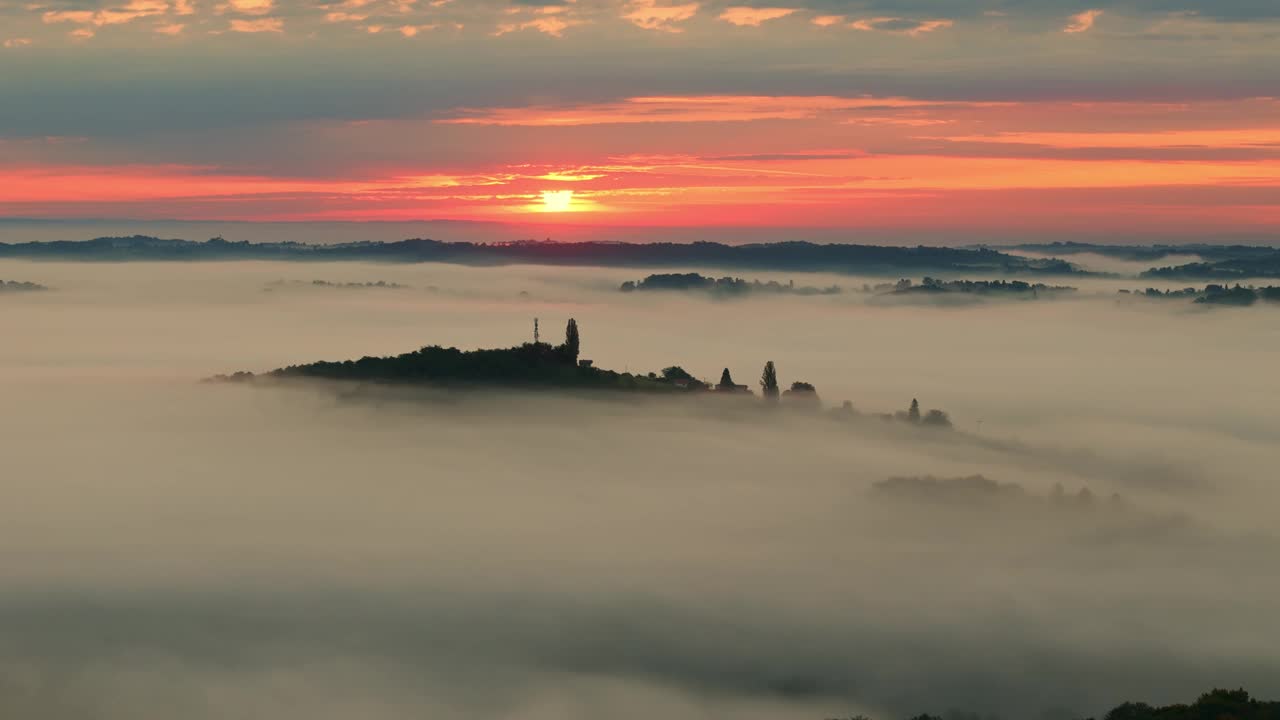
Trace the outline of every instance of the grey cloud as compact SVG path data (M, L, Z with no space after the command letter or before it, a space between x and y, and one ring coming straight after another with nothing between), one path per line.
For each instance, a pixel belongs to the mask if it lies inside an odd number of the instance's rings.
M835 62L822 72L788 66L783 52L760 47L723 46L712 53L695 48L671 48L658 55L643 47L620 47L586 67L558 52L521 51L504 65L456 58L447 45L392 43L358 55L326 53L320 48L273 49L244 38L221 38L178 59L159 49L120 50L85 47L74 55L38 46L5 61L15 72L0 75L0 135L146 136L164 130L193 132L294 122L426 117L460 107L512 106L553 97L562 102L601 100L648 94L681 93L756 94L879 94L967 100L1253 97L1275 90L1263 62L1217 59L1191 67L1182 60L1145 59L1123 73L1082 73L1031 57L1016 70L1005 67L998 73L942 77L925 65L878 72L847 66L847 50L814 46L814 62ZM480 56L496 51L498 38L469 49ZM590 43L574 46L581 54L598 52Z

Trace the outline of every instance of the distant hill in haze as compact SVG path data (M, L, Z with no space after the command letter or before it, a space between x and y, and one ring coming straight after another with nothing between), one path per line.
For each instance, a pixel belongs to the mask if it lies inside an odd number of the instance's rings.
M1210 284L1203 289L1192 287L1181 289L1164 291L1154 288L1138 291L1121 290L1120 294L1147 299L1192 299L1196 304L1246 307L1261 303L1272 305L1280 304L1280 287L1268 286L1264 287Z
M430 262L486 266L517 264L620 267L721 268L763 271L821 272L899 277L912 274L1011 276L1099 276L1063 258L1088 254L1153 265L1139 276L1165 280L1230 280L1280 277L1280 247L1196 244L1174 245L1108 245L1068 242L1017 245L999 249L983 246L955 247L917 246L913 247L803 242L787 242L734 245L716 242L670 243L516 241L487 243L416 239L328 244L305 242L255 243L214 238L204 242L136 235L79 241L0 243L0 258L49 259L76 261L205 261L228 260ZM1191 256L1199 261L1158 267L1162 259Z
M1076 275L1084 272L1067 261L1049 258L1028 258L987 248L906 247L798 242L734 245L710 242L678 243L635 243L526 241L503 243L445 242L427 239L324 245L298 242L268 243L231 242L218 237L204 242L140 236L88 240L0 244L0 257L89 261L185 261L240 260L434 262L476 265L532 264L570 266L651 267L711 267L882 275L922 272L1015 275Z
M1142 273L1142 277L1169 280L1228 280L1250 278L1280 278L1280 248L1266 245L1216 245L1203 243L1171 245L1110 245L1070 242L1055 242L1044 244L1028 244L1013 246L1007 249L1057 257L1089 254L1133 262L1150 263L1154 266ZM1161 261L1171 257L1184 258L1188 256L1198 257L1200 261L1173 265L1157 266Z

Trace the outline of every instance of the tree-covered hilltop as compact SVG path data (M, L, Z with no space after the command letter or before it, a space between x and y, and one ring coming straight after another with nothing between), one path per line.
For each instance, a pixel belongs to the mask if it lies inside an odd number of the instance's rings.
M1227 246L1193 245L1179 248L1179 252L1168 254L1172 256L1191 254L1198 257L1200 261L1174 265L1153 267L1140 275L1145 278L1183 280L1230 280L1252 278L1280 278L1280 248L1260 246Z
M1141 291L1121 290L1119 294L1159 300L1173 299L1192 300L1198 304L1228 306L1251 306L1260 302L1269 303L1280 303L1280 287L1269 286L1264 287L1210 284L1201 289L1190 287L1178 290L1160 290L1152 287Z
M1115 245L1073 242L1055 242L1042 244L1026 244L1011 246L1007 250L1029 252L1061 258L1084 254L1098 255L1119 260L1153 264L1151 268L1141 273L1144 278L1172 280L1227 280L1280 277L1280 248L1270 245L1218 245L1205 243L1137 245ZM1185 258L1193 255L1199 260L1176 265L1156 265L1167 258Z
M436 345L391 357L364 357L358 360L330 362L324 361L281 368L260 376L247 372L215 376L214 380L248 381L261 378L282 379L314 379L454 387L548 388L576 390L617 390L672 394L701 392L750 391L744 386L713 385L698 379L678 366L671 366L659 373L638 374L622 373L596 367L593 361L580 358L581 334L576 320L570 319L566 326L564 343L554 345L541 341L535 320L535 341L508 348L467 350Z
M1030 258L986 248L907 247L797 242L733 245L714 242L653 243L519 241L493 243L447 242L428 239L411 239L393 242L359 242L331 245L292 242L254 243L214 238L204 242L133 236L100 238L84 241L0 243L0 257L61 259L88 261L180 261L245 260L432 262L477 265L531 264L569 266L646 267L689 267L824 272L894 276L909 272L981 273L1003 275L1071 275L1083 272L1065 260Z
M1153 706L1143 702L1125 702L1106 713L1101 720L1280 720L1280 702L1255 700L1245 689L1232 690L1216 689L1202 695L1193 704L1176 704L1164 706ZM974 720L984 716L961 712L952 712L945 716L926 714L915 715L909 720L942 720L963 719ZM838 720L873 720L864 715L856 715Z
M1052 256L1067 256L1089 254L1136 262L1156 262L1169 257L1198 256L1209 262L1234 260L1238 261L1265 260L1280 255L1280 249L1272 245L1213 244L1201 243L1136 245L1132 244L1105 244L1057 241L1052 243L1030 243L1010 246L1006 249Z
M22 292L44 291L50 289L45 286L31 282L17 281L10 281L0 280L0 293L13 292L13 293Z
M748 281L741 278L731 277L714 278L695 273L684 273L680 274L651 274L642 280L624 282L619 289L624 292L653 291L705 292L717 297L728 296L742 296L757 294L832 295L842 293L841 287L833 286L824 288L797 286L792 282L785 284L774 281L762 282L758 280Z
M369 382L426 384L444 386L536 387L592 390L597 389L655 392L678 392L689 388L651 377L611 371L595 367L591 360L580 360L580 337L576 321L571 319L566 328L565 343L554 346L539 340L504 349L482 349L466 351L454 347L428 346L415 351L391 357L365 357L355 361L319 362L282 368L268 373L266 377L365 381ZM231 379L244 379L252 376L240 374Z
M786 409L803 414L822 414L834 420L855 421L860 419L894 421L923 428L948 429L952 425L947 413L933 409L922 415L918 401L913 400L908 411L866 415L855 410L851 402L845 401L841 407L825 411L814 384L794 380L787 391L780 391L777 366L771 360L765 364L759 383L763 400L759 400L749 385L736 384L728 367L723 369L718 383L701 380L677 365L645 374L621 373L597 367L592 360L580 358L581 336L577 321L571 318L566 325L564 343L555 346L541 341L538 320L534 325L534 340L511 348L468 350L434 345L401 355L332 362L326 361L285 367L260 375L244 371L214 376L210 381L252 382L261 379L306 379L453 388L483 388L625 391L639 393L717 397L754 401L754 406L762 410Z
M1197 262L1174 266L1156 267L1141 273L1142 278L1174 280L1227 280L1253 278L1280 278L1280 251L1273 255L1261 258L1245 258L1206 262Z
M1178 704L1163 706L1152 706L1142 702L1129 702L1116 707L1104 716L1104 720L1280 720L1280 701L1261 701L1251 697L1244 689L1230 690L1216 689L1202 695L1192 705Z

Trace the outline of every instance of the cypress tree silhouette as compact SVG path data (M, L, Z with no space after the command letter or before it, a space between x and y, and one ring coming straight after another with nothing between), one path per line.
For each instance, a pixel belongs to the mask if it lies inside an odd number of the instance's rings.
M766 400L776 402L779 397L779 388L777 380L776 369L775 365L773 361L768 361L764 367L760 382L763 396Z
M725 390L732 390L736 388L736 386L731 377L729 369L725 368L722 373L718 389Z
M566 333L566 337L564 345L566 354L570 363L576 363L578 359L580 351L580 339L578 327L575 319L570 319L567 324Z
M917 399L913 399L908 414L908 418L910 422L917 423L921 423L921 415L919 403Z

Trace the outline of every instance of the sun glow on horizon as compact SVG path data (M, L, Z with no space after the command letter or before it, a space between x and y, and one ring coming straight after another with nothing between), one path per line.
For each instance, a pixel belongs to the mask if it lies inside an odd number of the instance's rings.
M548 190L541 193L543 203L539 211L547 213L559 213L571 211L573 202L574 194L574 190Z

